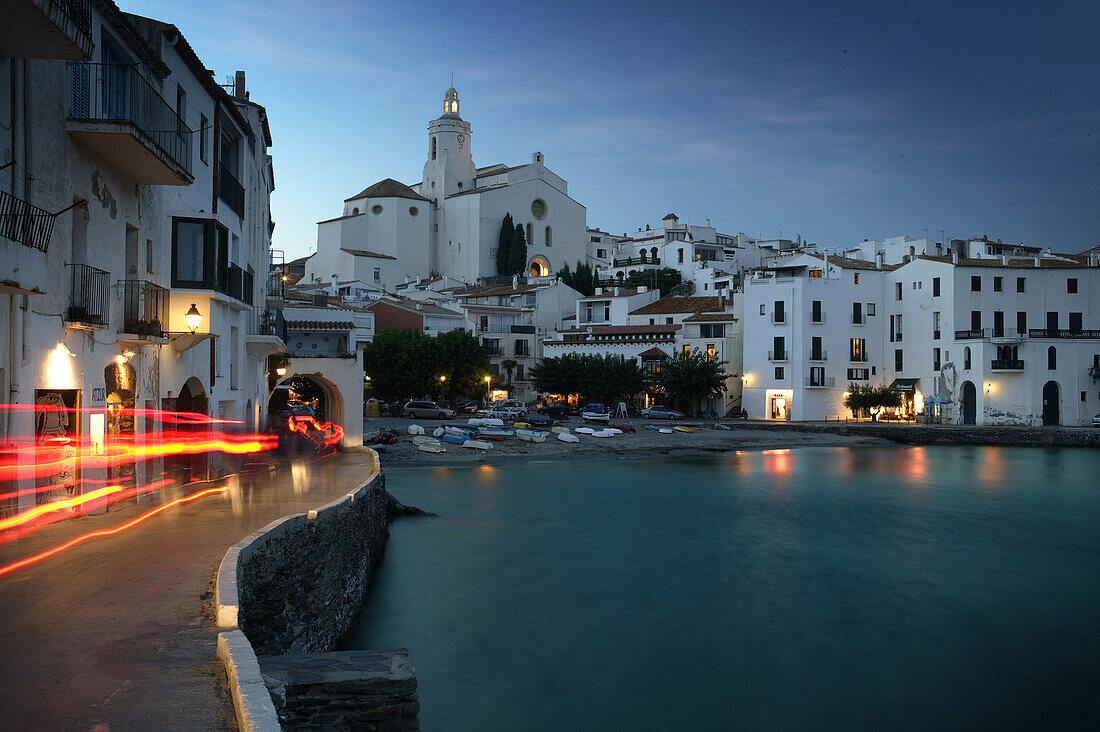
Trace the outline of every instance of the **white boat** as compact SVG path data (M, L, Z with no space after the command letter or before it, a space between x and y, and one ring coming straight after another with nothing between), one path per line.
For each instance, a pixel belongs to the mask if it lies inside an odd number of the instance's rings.
M514 435L514 431L503 427L498 427L487 426L479 428L478 433L480 435L484 435L502 437L509 437Z
M600 438L610 438L615 436L614 432L608 429L603 430L595 431L592 434L593 437Z
M438 427L432 431L432 435L437 438L442 437L446 433L444 427Z
M562 433L560 431L557 435L557 439L564 442L571 443L575 443L579 442L579 438L577 436L567 432Z
M555 426L551 428L552 432L559 434L570 434L571 430L567 427L561 426Z
M490 442L476 439L468 439L462 443L462 447L482 450L489 450L492 446Z
M544 431L531 430L525 429L516 429L515 431L516 435L520 440L528 442L537 443L545 442L548 433Z
M458 427L448 426L443 428L446 434L456 435L461 436L469 436L472 432Z
M408 434L414 436L420 435L424 435L425 431L423 427L419 425L415 424L410 424L407 429Z
M592 435L596 430L590 427L579 427L574 430L580 434Z
M416 445L421 445L425 444L432 445L439 445L440 441L433 437L425 435L419 435L413 438L412 443Z
M446 448L439 443L433 444L426 443L417 445L418 450L422 452L437 454L446 452Z
M496 418L476 417L468 418L468 423L473 426L482 427L500 427L504 424L503 420Z
M585 422L605 423L609 423L611 418L611 414L606 412L582 412L581 416Z
M609 432L613 435L619 435L624 434L622 430L617 428L609 427L610 428L605 428L604 432Z

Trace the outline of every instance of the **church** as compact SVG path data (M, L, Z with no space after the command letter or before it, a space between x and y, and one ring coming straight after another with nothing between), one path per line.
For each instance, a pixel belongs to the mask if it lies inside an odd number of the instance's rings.
M514 223L524 226L528 248L525 275L532 277L549 276L567 264L571 267L587 260L586 208L569 196L567 182L546 168L542 152L534 152L529 163L511 167L501 164L477 168L472 160L472 132L470 123L461 118L457 90L446 90L442 115L429 123L423 180L410 186L387 177L344 201L343 215L318 223L317 251L305 265L306 282L359 281L388 291L409 279L444 274L473 284L479 278L497 275L496 251L502 220L510 213Z

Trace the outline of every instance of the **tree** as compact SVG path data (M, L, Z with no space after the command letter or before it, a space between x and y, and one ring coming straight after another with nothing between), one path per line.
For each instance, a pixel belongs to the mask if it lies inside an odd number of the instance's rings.
M510 262L509 253L514 232L515 226L510 213L506 213L502 221L498 237L498 244L496 256L497 273L503 275L511 274L509 267Z
M877 421L878 414L885 408L893 408L901 406L904 398L901 392L884 384L877 386L866 385L850 382L844 400L844 406L858 414L865 410L871 413L872 421Z
M647 286L651 289L655 288L659 289L661 297L666 297L672 289L681 283L682 275L677 269L667 267L657 270L647 270L637 271L631 274L623 281L623 285L629 287Z
M506 374L507 383L510 387L512 383L512 374L518 365L516 361L512 359L505 359L499 365L505 370Z
M392 329L378 333L364 351L364 372L369 376L376 395L388 399L398 399L430 393L439 387L439 376L447 376L448 393L455 396L478 394L483 387L483 379L489 369L489 354L474 336L463 330L456 330L433 337L416 331Z
M585 296L592 296L598 283L598 275L588 263L577 262L576 269L572 272L567 264L555 274L563 283L579 292Z
M641 391L644 385L643 375L635 360L616 355L591 355L567 354L561 357L543 358L531 371L531 379L537 391L544 393L565 394L579 394L584 401L600 401L611 406L618 397L630 398Z
M525 233L522 224L517 224L514 229L514 233L509 248L509 260L508 271L504 274L512 274L523 273L526 266L527 258L527 243Z
M677 398L690 404L691 415L695 416L699 401L713 395L718 395L726 391L726 382L728 375L725 370L727 362L709 358L700 349L689 352L679 352L663 362L659 378L659 382L667 395Z
M484 390L484 377L489 374L490 358L487 350L477 338L465 330L456 329L451 331L439 334L433 338L437 346L439 375L447 375L448 393L453 395L476 396Z

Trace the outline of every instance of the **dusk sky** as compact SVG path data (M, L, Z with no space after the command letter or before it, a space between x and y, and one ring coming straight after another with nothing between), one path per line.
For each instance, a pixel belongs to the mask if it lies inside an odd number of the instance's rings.
M988 236L1075 252L1100 243L1100 4L1092 2L959 3L577 3L379 3L354 0L234 2L227 0L123 0L122 9L177 24L219 81L244 68L253 100L267 106L272 127L277 188L272 197L275 247L293 259L316 247L316 222L341 214L342 200L384 177L418 183L427 151L426 124L438 115L452 74L471 128L475 164L523 164L539 149L551 170L568 180L570 195L587 207L587 225L619 234L657 223L670 210L694 225L709 219L722 232L805 238L833 249L888 236Z

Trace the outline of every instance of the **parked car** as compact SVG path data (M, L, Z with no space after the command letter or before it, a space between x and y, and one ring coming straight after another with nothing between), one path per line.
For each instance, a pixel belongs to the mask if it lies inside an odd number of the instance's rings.
M671 420L684 418L684 413L674 410L661 405L653 405L640 411L641 416L651 419L667 419Z
M489 408L485 412L486 416L509 420L521 419L528 415L528 411L525 405L521 402L517 400L509 400L501 402L492 403Z
M572 413L572 409L568 403L564 402L555 402L538 407L537 412L540 414L557 418L563 418L568 416Z
M478 403L472 400L462 400L454 404L454 410L456 414L476 414L478 410Z
M454 417L454 411L442 407L434 402L426 401L409 401L404 407L404 415L410 419L449 419Z
M1092 426L1095 427L1100 427L1100 413L1099 413L1092 418Z

